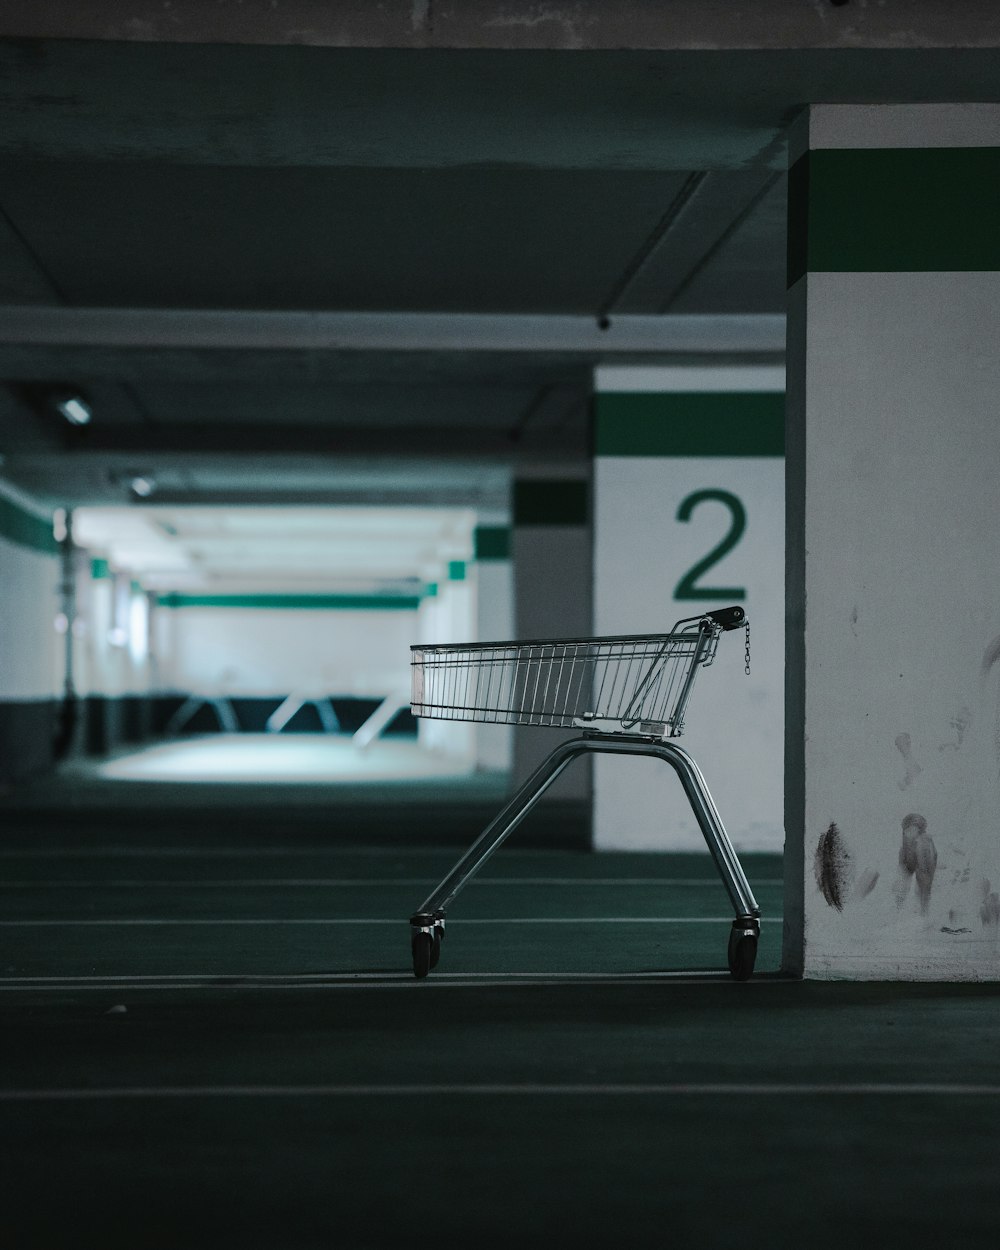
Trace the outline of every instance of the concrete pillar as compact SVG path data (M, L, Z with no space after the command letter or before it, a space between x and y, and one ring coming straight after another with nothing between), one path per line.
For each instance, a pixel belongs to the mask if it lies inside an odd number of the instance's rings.
M784 482L783 478L784 374L782 366L599 368L595 381L594 548L594 629L599 636L668 632L676 621L735 604L743 605L751 625L751 674L747 676L744 632L723 634L714 664L698 672L680 744L699 762L737 850L782 850L783 832ZM598 849L706 851L705 841L676 777L656 759L605 757L594 761L594 843Z
M785 964L807 976L882 979L996 979L1000 974L1000 718L1000 636L998 467L1000 462L1000 106L814 106L802 119L793 140L790 186L788 409L788 517L787 886Z
M472 587L467 575L468 567L466 561L449 561L445 580L427 585L418 613L416 642L430 644L464 643L474 641L476 632ZM418 741L422 747L448 757L460 768L474 771L478 725L474 722L429 718L419 718L418 723Z
M102 557L91 560L91 582L85 597L88 604L87 632L85 637L86 707L86 744L90 754L103 755L113 750L127 740L125 702L129 689L129 670L127 646L127 610L130 597L130 580L126 574L114 572Z
M0 492L0 614L0 785L25 779L50 767L53 761L53 741L58 728L57 713L61 681L64 638L57 633L59 564L51 517L43 514L31 501L4 487Z
M515 634L512 566L510 557L511 537L508 524L479 524L474 531L474 561L470 570L474 577L477 626L476 639L485 642L513 638ZM513 756L513 731L510 726L498 724L476 724L476 762L479 771L510 772Z
M589 636L592 631L592 569L589 482L579 476L555 477L549 469L544 476L523 476L514 482L513 519L513 553L515 588L515 636L521 640ZM519 785L559 742L578 732L534 727L515 730L513 782ZM590 799L590 761L575 762L553 785L542 799Z

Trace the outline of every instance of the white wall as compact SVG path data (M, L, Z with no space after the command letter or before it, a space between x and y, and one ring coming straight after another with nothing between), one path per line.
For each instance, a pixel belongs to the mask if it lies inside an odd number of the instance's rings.
M0 700L49 700L58 692L62 667L63 640L56 632L54 622L59 609L58 592L59 568L57 556L45 554L0 535L0 584L3 588L0 603Z
M129 575L108 573L97 577L84 576L78 583L77 611L82 635L75 654L79 657L77 686L81 693L116 698L127 695L148 693L150 686L150 672L148 659L135 656L128 644L128 639L113 641L113 630L127 628L128 613L115 612L115 597L119 594L129 605L134 596Z
M467 580L448 580L438 585L436 594L422 599L417 624L417 636L412 641L429 645L472 642L476 639L474 584ZM471 770L475 767L478 725L474 722L455 721L432 718L418 718L418 741L422 747L463 763Z
M159 680L165 690L227 693L233 695L280 695L292 692L370 696L384 695L393 687L409 688L409 648L417 633L417 612L404 610L352 610L197 606L170 608L161 605L156 613Z

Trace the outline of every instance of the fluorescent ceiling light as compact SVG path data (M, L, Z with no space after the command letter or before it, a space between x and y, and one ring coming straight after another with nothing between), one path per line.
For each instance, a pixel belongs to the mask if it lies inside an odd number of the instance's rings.
M56 410L70 423L77 426L83 426L90 422L92 414L90 406L80 395L74 394L57 397L55 401Z

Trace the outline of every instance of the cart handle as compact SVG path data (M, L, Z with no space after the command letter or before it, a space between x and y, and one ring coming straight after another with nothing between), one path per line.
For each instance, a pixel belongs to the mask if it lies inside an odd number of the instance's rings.
M743 625L745 620L745 610L737 605L717 610L706 614L708 618L712 620L725 631L730 631Z

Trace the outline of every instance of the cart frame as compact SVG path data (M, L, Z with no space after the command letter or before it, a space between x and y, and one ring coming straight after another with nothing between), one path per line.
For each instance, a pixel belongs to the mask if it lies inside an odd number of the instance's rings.
M752 975L760 929L760 910L700 769L690 754L666 738L680 735L696 671L712 662L719 634L747 624L742 607L732 607L677 623L669 635L646 635L620 639L554 640L544 643L509 643L430 648L414 646L414 713L451 719L500 721L522 724L565 724L567 719L586 732L555 747L410 918L414 975L424 977L438 963L448 908L470 879L500 847L569 764L585 754L649 756L663 760L676 772L736 914L730 932L727 956L730 973L739 981ZM651 644L640 657L652 663L632 673L627 688L616 692L618 716L574 715L560 705L547 706L540 715L531 705L512 709L495 706L497 701L480 699L478 706L427 703L423 669L425 654L493 655L498 651L531 655L534 648L550 647L549 664L564 664L566 647L632 645L636 643ZM655 667L673 660L676 670L668 705L658 705L658 711L670 713L647 722L631 714L659 678ZM606 661L607 655L591 652L585 657L591 668ZM608 727L616 721L628 729Z

